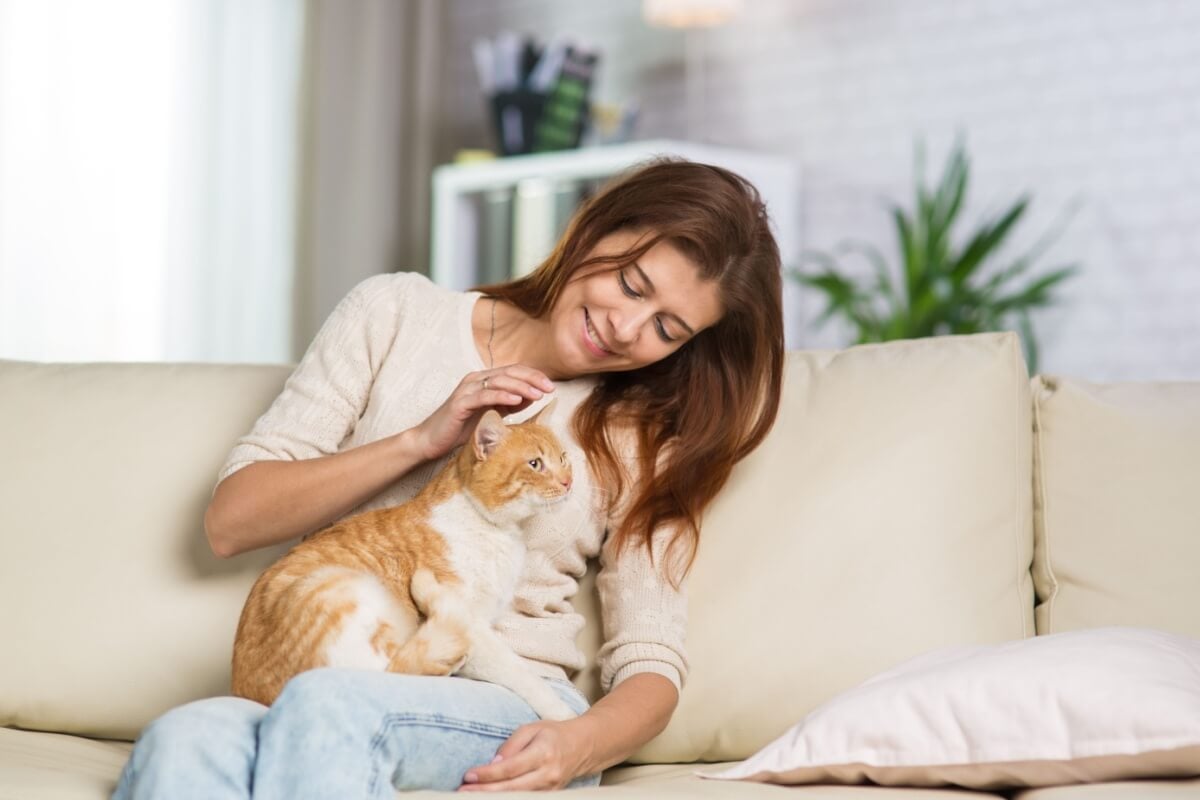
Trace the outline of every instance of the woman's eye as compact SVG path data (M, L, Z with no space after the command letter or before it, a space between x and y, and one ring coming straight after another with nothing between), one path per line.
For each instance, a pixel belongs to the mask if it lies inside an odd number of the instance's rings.
M639 299L642 295L633 289L625 279L623 271L618 272L618 278L622 291L628 296L635 299Z
M536 458L528 461L528 465L535 470L541 471L542 467L542 458Z
M670 343L674 342L676 339L668 334L660 318L655 317L655 326L659 335L665 342Z

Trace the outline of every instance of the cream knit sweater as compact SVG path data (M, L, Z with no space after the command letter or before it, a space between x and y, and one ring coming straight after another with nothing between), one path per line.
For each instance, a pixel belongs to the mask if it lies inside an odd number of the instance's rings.
M471 324L473 307L480 294L449 291L412 272L375 275L358 285L336 306L278 397L245 437L239 439L219 473L219 481L253 461L306 459L338 452L389 436L419 424L441 405L466 373L486 368L475 344ZM592 482L585 456L569 429L570 416L594 385L594 378L556 382L557 406L548 422L568 448L576 477L571 501L530 523L525 535L530 554L511 609L497 625L513 649L544 675L562 678L585 666L585 657L575 641L585 622L569 603L590 557L600 556L599 589L605 643L597 655L604 692L635 673L652 672L667 677L680 689L688 671L685 652L686 600L683 591L675 591L651 564L644 547L628 548L617 559L605 544L606 531L615 527L615 514ZM351 513L398 504L413 497L449 457L421 465ZM550 397L510 419L518 421L533 415Z

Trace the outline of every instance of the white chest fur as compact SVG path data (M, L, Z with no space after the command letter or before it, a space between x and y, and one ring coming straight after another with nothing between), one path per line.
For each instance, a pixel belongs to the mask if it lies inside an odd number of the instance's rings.
M455 495L434 509L429 523L446 539L452 568L461 579L472 604L483 619L494 620L510 604L524 566L526 550L517 525L498 526L482 517L471 501L461 495Z

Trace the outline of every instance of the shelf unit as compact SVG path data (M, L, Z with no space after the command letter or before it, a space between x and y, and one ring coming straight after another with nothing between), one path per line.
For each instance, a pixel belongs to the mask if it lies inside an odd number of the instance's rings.
M665 154L716 165L738 173L755 185L766 202L784 265L795 264L799 251L799 219L800 189L798 165L789 159L748 151L682 141L651 140L626 144L503 158L489 161L441 165L434 170L430 277L437 283L461 291L479 284L479 266L474 248L461 246L463 242L474 242L478 231L479 195L495 189L516 189L521 182L536 178L554 181L605 179L651 158ZM800 331L799 296L795 282L784 281L785 327L789 346L794 346Z

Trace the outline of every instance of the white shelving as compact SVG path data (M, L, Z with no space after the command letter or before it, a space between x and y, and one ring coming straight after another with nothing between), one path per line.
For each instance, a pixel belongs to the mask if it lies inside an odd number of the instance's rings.
M794 264L799 251L799 171L796 164L788 159L746 151L681 141L653 140L620 145L505 158L488 161L438 166L433 173L433 216L431 278L439 284L462 291L480 283L476 251L461 244L474 242L478 224L477 196L490 190L512 188L529 179L556 181L603 179L656 156L671 155L720 166L742 175L757 187L766 202L784 264ZM793 346L800 329L798 286L789 280L784 282L785 324L789 346Z

